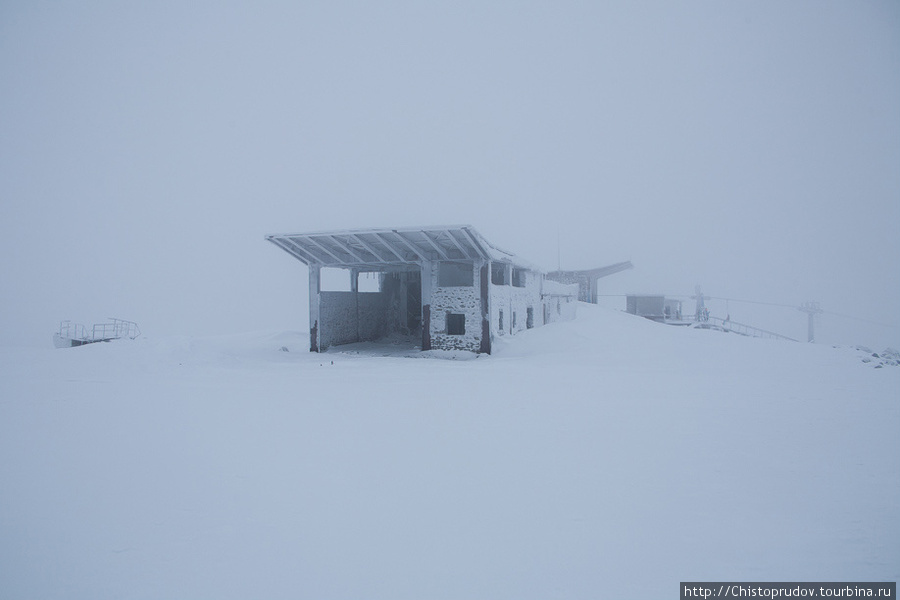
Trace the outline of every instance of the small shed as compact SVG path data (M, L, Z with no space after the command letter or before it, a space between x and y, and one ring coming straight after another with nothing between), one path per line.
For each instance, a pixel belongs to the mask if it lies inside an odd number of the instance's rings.
M626 298L626 312L653 320L658 321L674 321L682 319L682 301L675 299L667 298L663 295L628 295Z

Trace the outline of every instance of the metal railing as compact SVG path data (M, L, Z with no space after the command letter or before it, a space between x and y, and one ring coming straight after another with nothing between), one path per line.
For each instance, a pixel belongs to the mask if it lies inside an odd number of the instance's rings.
M111 322L92 325L92 338L95 340L104 340L126 338L133 339L140 335L140 330L136 323L129 321L119 319L111 318Z
M85 326L66 320L60 323L58 334L60 338L74 340L85 341L89 339L87 335Z
M60 338L86 343L105 341L124 338L134 339L141 334L140 327L134 322L110 317L110 322L95 324L91 327L90 331L83 325L66 320L61 322L58 334Z
M752 326L728 320L710 316L699 320L693 315L685 317L685 320L690 320L695 321L692 327L697 328L702 328L715 329L747 336L754 337L792 341L797 341L799 340L773 332Z

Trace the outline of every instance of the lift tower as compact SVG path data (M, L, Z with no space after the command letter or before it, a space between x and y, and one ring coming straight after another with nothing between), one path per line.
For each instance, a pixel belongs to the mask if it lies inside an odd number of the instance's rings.
M797 309L808 314L808 342L814 342L815 337L814 334L814 319L817 314L821 314L823 312L818 302L805 302Z
M702 320L702 318L705 308L705 298L702 292L701 286L699 284L695 286L695 295L690 297L696 300L695 317L698 322Z

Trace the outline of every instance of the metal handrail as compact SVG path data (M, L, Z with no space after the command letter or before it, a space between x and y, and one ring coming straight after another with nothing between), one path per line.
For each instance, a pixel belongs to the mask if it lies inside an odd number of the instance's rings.
M795 339L773 332L752 326L732 321L710 316L704 319L697 320L695 315L691 315L689 319L697 322L692 326L701 328L705 325L712 325L725 331L729 331L748 336L755 337L777 339L791 341L799 341Z
M84 340L88 339L84 325L77 324L67 320L60 323L59 332L59 336L62 338L80 340Z
M141 334L140 328L135 322L110 317L111 322L95 324L91 327L89 334L86 326L66 320L61 322L58 334L60 338L75 340L86 343L104 341L123 338L134 339Z
M117 339L126 337L133 339L140 335L140 330L136 323L120 319L110 318L111 323L103 323L93 325L92 332L92 339L96 341L110 339Z

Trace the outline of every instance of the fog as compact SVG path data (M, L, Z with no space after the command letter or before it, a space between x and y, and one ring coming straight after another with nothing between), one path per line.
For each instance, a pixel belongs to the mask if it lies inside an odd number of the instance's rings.
M816 321L819 342L900 345L900 7L896 2L729 2L206 3L6 2L0 5L0 343L46 346L61 319L91 323L112 316L138 321L146 336L201 335L259 330L304 330L307 326L306 268L263 238L268 233L393 226L471 224L489 240L547 269L578 269L631 260L636 268L601 281L603 302L622 309L626 292L663 293L687 299L700 284L720 314L805 340L807 316L791 307L817 300L826 312Z

